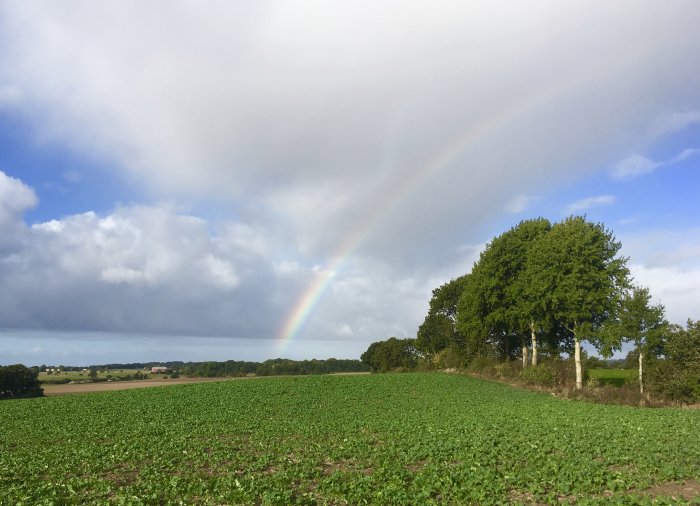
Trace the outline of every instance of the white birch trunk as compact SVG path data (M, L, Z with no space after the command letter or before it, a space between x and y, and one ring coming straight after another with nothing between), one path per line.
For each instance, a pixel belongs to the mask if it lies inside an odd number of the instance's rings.
M641 348L639 348L639 379L640 393L644 394L643 383L643 354Z
M575 346L574 355L575 360L576 380L576 388L581 390L583 385L582 378L581 353L581 345L580 341L577 336L574 336L574 342Z
M528 354L528 350L527 346L524 341L522 347L522 364L524 370L527 366Z
M538 357L537 352L537 343L535 326L535 322L531 320L530 324L531 334L532 356L532 366L536 366Z

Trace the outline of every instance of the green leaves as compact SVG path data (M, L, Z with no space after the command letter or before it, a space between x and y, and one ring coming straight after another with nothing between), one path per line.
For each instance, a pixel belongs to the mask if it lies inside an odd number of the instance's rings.
M591 504L642 503L645 491L655 485L700 474L700 416L693 410L658 409L648 410L567 401L461 376L436 373L269 378L4 402L0 406L0 504L92 504L452 504L555 503L566 497Z

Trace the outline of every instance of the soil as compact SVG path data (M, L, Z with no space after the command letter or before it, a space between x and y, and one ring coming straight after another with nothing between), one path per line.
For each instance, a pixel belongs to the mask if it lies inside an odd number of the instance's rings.
M120 381L88 383L56 384L49 384L42 386L45 396L54 396L83 393L111 391L172 385L184 384L241 379L249 379L247 378L234 378L223 377L219 378L184 378L162 379L153 379L126 381Z
M184 384L218 381L240 380L257 379L269 376L248 376L246 377L226 377L204 378L193 378L185 377L169 379L154 379L123 381L106 381L91 383L46 384L42 386L45 396L55 396L85 393L122 390ZM370 373L364 372L342 372L338 373L332 373L332 375L365 375Z

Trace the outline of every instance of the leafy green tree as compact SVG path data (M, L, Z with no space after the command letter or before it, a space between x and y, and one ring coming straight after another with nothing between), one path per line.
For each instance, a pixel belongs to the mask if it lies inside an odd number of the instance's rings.
M395 369L401 369L406 370L414 368L417 363L418 354L415 345L415 339L400 339L392 337L387 340L372 343L365 352L361 356L361 361L370 366L371 370L375 372L384 372Z
M625 339L634 343L638 357L638 365L640 393L644 393L643 365L644 357L652 354L657 357L660 352L664 336L668 328L668 324L664 317L664 307L660 305L650 305L651 296L647 287L634 286L629 292L625 294L621 301L619 313L617 317L619 324L619 332Z
M527 290L529 281L525 276L528 272L526 268L530 250L539 238L547 234L551 228L550 222L543 218L522 221L516 226L492 240L487 246L472 270L470 282L466 285L459 305L458 328L475 340L484 335L493 344L501 343L502 355L507 358L511 355L511 342L521 342L523 366L526 366L528 351L527 345L528 339L532 346L532 364L537 365L537 331L546 324L547 317L541 310L541 306L528 298Z
M626 266L627 259L617 255L621 245L603 225L589 222L582 216L572 216L554 225L549 233L539 238L530 250L531 288L529 292L534 301L546 301L546 310L552 318L560 322L573 336L577 388L582 388L583 378L581 359L581 341L587 340L599 348L618 346L616 342L603 342L614 338L602 335L598 331L618 306L624 290L628 285L629 272Z
M500 329L493 326L493 321L488 318L488 308L484 278L477 261L473 267L471 273L465 277L462 294L459 299L456 323L457 331L464 337L465 358L471 359L488 355L493 337L498 335Z
M416 343L416 348L424 355L428 357L434 357L436 354L445 349L454 342L455 326L454 322L445 315L441 314L433 314L429 313L418 329Z
M465 281L465 275L448 282L433 290L428 313L420 327L417 334L416 348L425 355L431 357L453 344L462 345L463 340L456 327L456 318L458 301L462 293Z

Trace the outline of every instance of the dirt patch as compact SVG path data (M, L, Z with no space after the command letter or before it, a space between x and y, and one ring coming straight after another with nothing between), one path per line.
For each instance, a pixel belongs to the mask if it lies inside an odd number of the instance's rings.
M631 473L635 471L637 469L635 465L631 464L621 464L617 465L609 465L608 468L611 471L622 473Z
M670 497L674 500L682 499L687 500L700 498L700 482L693 479L688 479L682 482L668 482L657 485L643 491L644 494L652 497L657 497L661 496Z
M249 378L175 378L173 379L160 379L106 382L45 385L43 387L45 396L55 396L84 393L111 391L124 390L138 388L144 388L173 385L208 382L217 381L240 380Z
M406 470L410 471L410 472L415 474L416 473L423 469L427 464L427 460L423 460L408 465L406 466Z
M333 474L337 472L347 472L352 471L355 467L355 462L345 459L335 461L327 460L323 463L322 471L324 475L329 475Z

